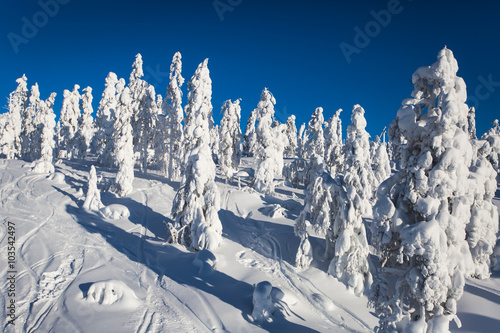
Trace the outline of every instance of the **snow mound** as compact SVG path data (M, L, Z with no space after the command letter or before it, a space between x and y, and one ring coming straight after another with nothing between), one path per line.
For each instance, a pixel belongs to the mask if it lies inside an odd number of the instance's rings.
M56 173L52 173L48 178L48 179L53 181L57 183L64 183L65 181L65 175L59 172L54 172Z
M202 276L210 275L213 271L217 261L217 259L214 254L210 251L206 249L204 249L196 253L195 258L193 261L193 265L199 269L199 270L198 274Z
M275 218L286 217L286 209L281 206L282 205L277 204L273 204L272 206L267 208L265 214L271 217L271 218Z
M53 164L47 161L39 161L41 162L37 162L35 166L32 168L32 172L37 173L50 173L50 174L54 173L54 168Z
M118 219L127 218L130 216L130 212L128 208L126 206L118 204L112 204L108 206L107 206L101 210L102 215L105 217L112 219Z
M102 306L116 305L120 305L120 308L135 308L140 305L140 301L135 294L134 291L123 282L119 280L106 280L104 281L96 282L91 285L87 293L86 300L88 302Z

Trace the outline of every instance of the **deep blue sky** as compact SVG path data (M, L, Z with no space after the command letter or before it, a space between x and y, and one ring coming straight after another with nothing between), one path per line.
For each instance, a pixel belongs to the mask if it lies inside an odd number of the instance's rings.
M494 118L499 118L500 92L500 5L494 1L477 1L462 4L458 1L401 0L385 27L376 23L371 11L386 10L395 1L323 1L221 0L217 2L228 4L232 10L224 12L221 20L212 0L156 0L128 1L60 0L58 13L52 17L41 15L42 7L34 0L3 0L0 6L0 96L6 106L6 97L16 86L15 79L26 73L30 86L36 82L40 85L41 97L46 99L52 91L57 93L55 112L60 112L63 89L71 89L76 82L83 88L89 85L94 89L94 109L97 109L107 73L111 71L128 80L135 54L139 52L143 55L145 74L149 74L148 82L155 85L157 92L165 95L169 66L174 52L181 51L183 58L183 75L187 82L200 62L208 57L213 87L214 118L220 120L219 110L224 100L242 98L242 126L243 130L249 113L257 105L262 89L267 86L277 99L276 116L283 123L291 113L297 116L297 126L308 121L316 106L323 106L327 119L339 108L345 109L342 115L344 129L350 122L350 114L354 103L365 107L368 124L367 129L373 137L392 121L403 99L409 97L412 90L411 75L420 66L433 64L439 50L446 45L454 52L460 67L459 74L466 82L471 105L476 105L478 134L485 132ZM349 64L339 45L343 42L355 46L355 27L373 29L367 45L358 45L359 53L352 53ZM17 54L9 38L9 32L22 36L26 20L41 25L37 32L18 45Z

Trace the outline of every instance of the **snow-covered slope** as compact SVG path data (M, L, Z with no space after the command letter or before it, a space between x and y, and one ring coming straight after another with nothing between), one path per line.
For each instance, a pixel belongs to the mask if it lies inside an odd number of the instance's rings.
M91 161L59 163L53 176L32 173L30 164L22 161L0 159L0 226L1 322L3 331L14 332L14 327L7 324L8 287L8 225L15 224L16 270L16 332L354 332L371 332L378 321L368 306L366 297L357 297L346 290L345 285L325 273L329 263L321 260L323 241L319 238L310 237L316 251L312 266L306 270L297 270L293 265L299 241L293 233L294 220L301 210L304 195L302 190L278 186L274 197L265 197L246 187L250 180L251 171L241 173L240 190L237 183L226 184L217 178L221 197L220 219L223 225L223 240L220 247L211 253L205 250L197 253L188 252L183 246L166 244L169 235L164 223L173 222L169 216L177 185L153 174L146 176L135 175L133 193L121 199L108 192L101 192L102 203L108 208L106 214L82 209ZM469 280L459 306L459 316L464 327L460 330L452 323L451 328L461 332L494 332L500 324L500 274L484 281ZM271 294L275 309L271 318L259 324L252 319L254 285L267 280L273 287ZM116 170L96 168L102 184L113 178ZM498 191L495 203L500 206ZM244 160L243 171L250 161Z

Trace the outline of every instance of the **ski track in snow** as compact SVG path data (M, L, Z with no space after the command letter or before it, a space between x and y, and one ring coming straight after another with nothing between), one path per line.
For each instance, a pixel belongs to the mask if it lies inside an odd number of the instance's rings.
M296 296L300 296L302 300L310 305L320 317L329 321L334 325L346 328L346 324L343 319L346 314L348 316L361 327L359 332L371 332L372 328L354 313L339 303L332 300L318 289L314 285L311 281L301 275L296 273L294 268L282 259L282 255L281 246L279 242L264 225L261 221L252 221L255 228L241 228L248 232L252 232L259 235L254 239L254 245L250 248L263 247L261 242L266 242L269 246L263 248L270 248L269 259L263 261L254 258L247 259L243 258L247 251L241 251L236 254L237 260L246 267L257 269L266 272L271 272L278 281L283 282L293 291ZM320 295L320 299L325 299L330 301L339 309L345 314L338 314L342 320L337 319L332 315L324 310L324 304L318 301L316 295ZM227 209L229 202L229 195L227 192L225 200ZM236 209L241 216L242 212L236 203ZM244 219L248 222L251 214L247 214ZM298 278L292 278L295 273Z

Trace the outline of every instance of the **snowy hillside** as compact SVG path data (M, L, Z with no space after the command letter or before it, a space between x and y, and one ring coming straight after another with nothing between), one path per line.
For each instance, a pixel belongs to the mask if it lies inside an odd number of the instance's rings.
M108 192L102 192L102 201L113 218L82 209L91 161L87 160L59 163L53 175L33 173L27 162L1 159L0 164L0 212L3 222L1 232L2 276L7 276L7 222L15 223L17 279L16 284L16 332L260 332L370 332L378 322L365 296L357 297L346 289L345 285L326 273L328 266L322 259L323 251L315 250L312 266L304 271L293 267L299 240L293 232L294 221L302 209L304 191L280 185L273 196L263 196L246 186L251 179L250 160L246 159L242 167L240 189L237 184L226 184L217 177L221 198L220 219L223 225L223 242L215 251L188 252L183 246L166 244L169 234L163 222L169 222L171 206L178 183L170 183L153 173L143 178L135 177L133 193L122 199ZM463 326L460 332L493 332L499 327L498 314L500 310L500 276L497 272L488 280L468 280L464 295L458 304L458 314ZM272 298L276 308L270 320L258 325L251 319L253 286L263 281L269 281L273 287ZM15 331L5 323L8 282L2 282L2 328L8 332ZM102 184L114 177L115 170L97 168ZM314 249L324 248L324 242L311 236ZM495 204L500 207L500 192L496 191ZM458 331L452 322L451 331Z

